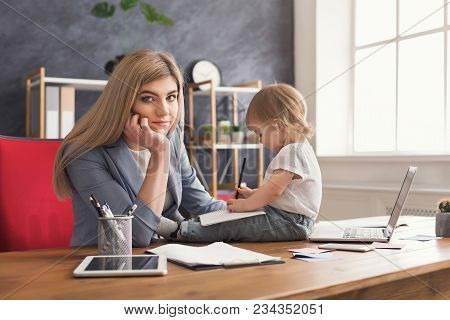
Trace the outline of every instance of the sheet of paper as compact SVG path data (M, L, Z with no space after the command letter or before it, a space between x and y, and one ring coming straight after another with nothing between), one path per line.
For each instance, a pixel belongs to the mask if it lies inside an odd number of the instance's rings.
M442 239L442 237L438 237L429 235L417 235L415 236L403 238L400 238L400 240L409 240L424 241L437 240Z
M375 249L401 249L405 247L407 245L405 244L393 243L389 243L373 242L372 245L373 247L374 245Z
M288 251L296 253L314 254L318 254L333 251L331 250L324 249L312 248L301 248L297 249L289 249Z
M263 211L239 212L231 212L227 210L221 210L213 212L207 213L199 216L200 220L202 226L207 226L224 222L238 220L254 216L260 215L264 215L266 213Z

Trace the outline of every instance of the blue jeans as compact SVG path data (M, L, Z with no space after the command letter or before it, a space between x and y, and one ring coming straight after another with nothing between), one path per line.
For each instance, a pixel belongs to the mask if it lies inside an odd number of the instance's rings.
M181 223L180 235L177 241L190 242L210 242L221 241L230 242L234 241L249 242L293 241L302 240L307 239L312 230L315 222L310 218L300 214L289 213L285 211L269 206L262 208L267 213L264 215L260 215L238 220L207 226L201 225L198 217Z

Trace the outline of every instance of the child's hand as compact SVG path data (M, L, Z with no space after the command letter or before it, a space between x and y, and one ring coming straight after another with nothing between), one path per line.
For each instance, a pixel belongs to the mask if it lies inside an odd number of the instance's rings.
M251 211L248 207L248 200L242 199L229 199L227 202L227 208L229 211L240 212Z
M249 198L255 191L254 189L251 189L247 187L244 187L240 188L236 188L236 192L240 195L245 199Z

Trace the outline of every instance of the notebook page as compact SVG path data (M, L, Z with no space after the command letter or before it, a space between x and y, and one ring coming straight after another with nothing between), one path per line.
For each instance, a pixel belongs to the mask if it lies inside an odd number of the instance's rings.
M243 249L231 246L222 242L214 242L216 243L201 247L194 247L176 244L169 244L153 249L146 250L149 252L156 254L165 255L170 260L174 260L192 265L218 265L238 263L262 262L280 260L280 257L274 257Z
M199 216L200 220L202 226L207 226L224 222L237 220L246 218L258 215L262 215L266 213L262 211L240 212L231 212L227 210L220 210L218 211L211 212Z

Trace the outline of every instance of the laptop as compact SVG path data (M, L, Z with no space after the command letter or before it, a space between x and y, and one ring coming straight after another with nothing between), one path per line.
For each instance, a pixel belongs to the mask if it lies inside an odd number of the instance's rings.
M322 230L314 230L309 238L310 241L321 242L327 242L331 241L336 242L389 242L394 231L403 208L406 201L417 170L417 167L410 166L405 177L396 201L392 210L390 218L387 226L380 228L375 227L369 228L356 227L340 228L339 226L335 226Z

